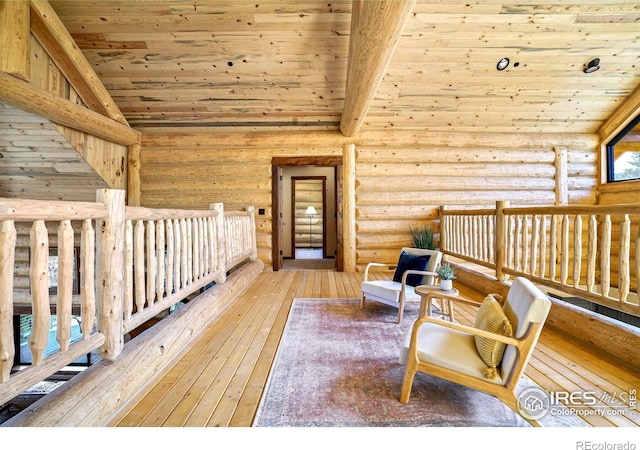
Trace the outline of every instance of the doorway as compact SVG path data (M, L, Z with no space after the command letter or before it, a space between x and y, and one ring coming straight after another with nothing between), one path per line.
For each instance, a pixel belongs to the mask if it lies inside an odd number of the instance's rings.
M273 248L273 271L281 270L285 259L290 260L296 258L296 248L301 254L311 254L311 258L332 258L334 270L343 271L342 230L342 157L303 157L279 158L272 158L272 198L273 212L272 216ZM298 256L306 259L309 256Z

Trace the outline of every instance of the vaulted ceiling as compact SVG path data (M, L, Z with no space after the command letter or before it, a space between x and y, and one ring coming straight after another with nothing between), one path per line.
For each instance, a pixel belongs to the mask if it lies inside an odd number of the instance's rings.
M339 130L347 89L352 1L168 1L54 0L53 7L131 125L146 132L168 132L190 130L226 131ZM410 13L375 96L362 123L362 130L405 130L504 132L560 132L593 133L640 84L640 1L583 0L575 2L481 0L467 3L456 0L418 0ZM585 64L599 57L601 69L589 74L582 72ZM509 66L501 72L495 67L501 58L510 58Z

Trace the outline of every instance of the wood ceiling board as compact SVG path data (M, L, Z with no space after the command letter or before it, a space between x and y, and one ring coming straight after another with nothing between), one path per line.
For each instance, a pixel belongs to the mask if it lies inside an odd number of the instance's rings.
M291 1L281 2L99 1L63 0L50 2L132 126L147 130L157 126L173 132L182 127L194 130L203 124L215 124L217 129L277 130L306 129L314 122L319 129L328 129L341 117L345 90L352 2ZM465 4L454 0L418 1L408 20L379 89L367 113L362 131L395 129L449 131L593 133L640 84L640 4L636 2L589 0L569 4L545 0L488 2ZM586 76L581 68L595 56L601 59L601 70ZM498 60L506 55L512 63L504 73L494 69Z

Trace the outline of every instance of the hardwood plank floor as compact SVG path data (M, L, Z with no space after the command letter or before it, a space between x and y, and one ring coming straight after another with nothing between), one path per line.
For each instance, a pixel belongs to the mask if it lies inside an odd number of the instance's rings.
M172 367L162 374L132 401L126 411L120 413L109 425L120 427L161 426L199 426L246 427L251 426L286 322L291 303L295 297L318 298L359 298L362 273L347 273L324 270L286 270L262 273L247 289L199 338ZM581 344L567 339L559 332L546 326L526 374L547 391L592 390L608 394L611 398L603 398L603 402L615 410L620 393L628 393L640 385L640 373L625 367L601 354L597 354ZM640 419L617 415L594 415L583 417L590 425L602 427L636 427L640 425ZM475 313L474 307L456 308L457 321L472 324ZM462 285L457 285L463 295L481 301L482 294ZM372 275L378 279L391 276L385 272ZM397 314L390 309L391 316Z

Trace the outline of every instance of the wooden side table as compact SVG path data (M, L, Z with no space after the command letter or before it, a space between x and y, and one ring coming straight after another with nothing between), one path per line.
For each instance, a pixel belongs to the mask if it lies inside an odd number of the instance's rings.
M455 287L450 290L442 290L439 286L425 285L420 285L415 288L415 292L421 297L421 304L420 315L421 317L425 315L432 316L432 308L434 299L440 298L440 314L442 318L451 321L449 322L454 322L454 309L452 299L439 297L435 294L441 293L450 296L459 296L459 291ZM429 297L428 294L434 294ZM426 305L425 303L425 299L427 299Z

